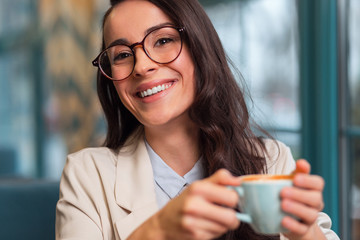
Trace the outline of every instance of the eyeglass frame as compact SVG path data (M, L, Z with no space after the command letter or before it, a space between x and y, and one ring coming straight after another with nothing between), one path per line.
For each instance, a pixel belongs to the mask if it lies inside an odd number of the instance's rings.
M178 58L182 51L183 45L183 36L185 29L185 27L178 27L171 25L163 25L165 26L160 26L149 31L144 37L142 41L133 43L134 44L129 45L122 43L117 43L116 41L112 44L111 44L98 54L98 55L92 62L93 67L98 67L103 75L107 78L113 81L122 81L129 77L134 71L136 63L136 57L135 53L134 48L140 45L142 48L147 57L154 62L160 64L168 64L174 61ZM147 51L144 46L145 40L150 34L162 28L172 28L178 31L179 32L181 44L179 52L177 56L172 60L168 62L164 62L164 63L156 61L150 57L149 53ZM100 65L100 61L99 60L102 54L104 54L109 48L113 47L118 45L122 45L128 47L132 52L134 56L133 63L133 67L129 75L124 78L120 79L114 79L106 74Z

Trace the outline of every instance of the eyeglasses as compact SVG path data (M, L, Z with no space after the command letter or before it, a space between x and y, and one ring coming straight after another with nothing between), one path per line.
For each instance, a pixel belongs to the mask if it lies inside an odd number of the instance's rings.
M165 64L173 62L180 55L182 48L182 40L184 28L179 28L172 26L163 26L152 30L147 34L142 41L129 45L120 40L116 41L99 54L92 62L93 66L98 67L106 77L114 81L120 81L125 79L133 73L136 61L134 49L137 46L141 46L148 57L153 61L160 64Z

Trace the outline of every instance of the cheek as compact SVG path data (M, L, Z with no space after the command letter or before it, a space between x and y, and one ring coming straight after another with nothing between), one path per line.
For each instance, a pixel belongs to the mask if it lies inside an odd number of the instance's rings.
M193 63L189 61L190 64L187 65L185 69L186 71L186 76L183 77L186 77L186 83L191 90L192 94L195 94L196 90L196 80L195 69Z
M182 53L179 57L177 62L177 66L181 73L184 78L186 78L186 84L190 83L195 86L195 66L193 61L187 48L184 48Z

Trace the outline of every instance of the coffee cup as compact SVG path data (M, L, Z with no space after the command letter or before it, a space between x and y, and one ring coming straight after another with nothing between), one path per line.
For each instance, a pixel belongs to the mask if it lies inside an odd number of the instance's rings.
M293 185L293 175L278 175L256 174L254 175L246 175L241 178L242 182L240 186L230 186L230 188L235 190L238 193L239 197L238 207L241 212L237 212L237 217L240 221L248 223L257 232L263 234L277 234L289 231L281 225L281 221L286 215L290 215L281 210L281 204L280 191L285 187Z

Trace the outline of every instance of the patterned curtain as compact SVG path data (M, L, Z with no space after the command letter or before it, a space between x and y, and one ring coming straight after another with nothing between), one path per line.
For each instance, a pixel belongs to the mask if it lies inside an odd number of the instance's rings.
M97 146L101 144L104 134L104 122L96 91L96 70L90 63L100 50L101 41L101 20L102 16L109 5L108 1L98 0L39 0L39 18L44 41L44 90L45 94L44 111L46 139L53 139L52 136L56 136L63 143L67 154L89 146ZM52 149L59 148L59 140L54 147L44 147Z

